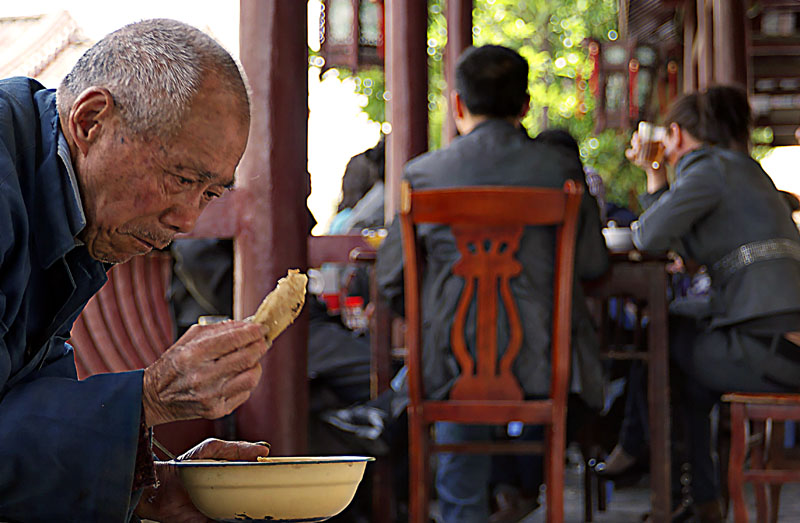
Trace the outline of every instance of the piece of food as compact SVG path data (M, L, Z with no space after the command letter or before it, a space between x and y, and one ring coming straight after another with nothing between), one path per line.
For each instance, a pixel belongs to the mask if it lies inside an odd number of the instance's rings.
M290 269L286 277L280 279L275 289L267 295L258 308L256 312L249 320L262 325L268 329L267 340L271 342L293 322L301 311L305 301L306 286L309 278L296 269Z

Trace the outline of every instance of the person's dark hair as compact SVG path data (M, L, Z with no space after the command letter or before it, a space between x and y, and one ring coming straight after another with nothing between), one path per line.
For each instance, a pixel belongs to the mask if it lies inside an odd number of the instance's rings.
M748 148L750 128L752 123L752 117L746 93L743 88L732 86L714 86L701 93L695 92L683 95L673 103L664 120L666 126L675 123L701 142L726 148L746 150Z
M732 86L715 86L707 89L701 96L701 105L706 121L705 129L706 133L705 139L708 143L731 149L748 149L752 119L751 112L746 92L743 88Z
M580 151L579 146L576 140L568 131L561 129L548 129L541 132L535 139L536 142L560 146L568 149L576 155L580 157Z
M484 45L486 46L468 48L460 57L456 66L455 87L471 114L501 118L519 116L528 98L527 90L528 84L528 65L525 59L516 52L506 47L495 45Z
M705 141L706 133L704 129L704 120L701 116L702 112L700 108L700 95L696 92L691 92L683 95L673 102L664 120L664 124L668 127L673 123L677 124L683 131L687 132L700 141Z

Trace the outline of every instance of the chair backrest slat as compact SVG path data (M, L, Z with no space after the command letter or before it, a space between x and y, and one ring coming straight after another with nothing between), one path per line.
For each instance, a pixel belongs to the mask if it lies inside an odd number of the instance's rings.
M577 217L582 188L569 180L562 189L503 187L470 187L413 191L404 183L401 194L401 214L406 276L406 312L410 401L413 406L423 400L421 347L420 256L417 246L416 225L423 222L450 225L460 256L452 271L464 279L465 284L457 306L450 337L451 347L462 372L450 392L450 399L520 401L525 395L511 370L522 344L522 327L518 309L512 295L510 282L522 269L515 255L526 226L556 226L556 241L553 316L552 394L565 398L569 372L569 356L572 285ZM509 340L498 362L497 319L501 302L508 318ZM474 355L470 354L465 337L465 326L470 305L476 303L476 335Z

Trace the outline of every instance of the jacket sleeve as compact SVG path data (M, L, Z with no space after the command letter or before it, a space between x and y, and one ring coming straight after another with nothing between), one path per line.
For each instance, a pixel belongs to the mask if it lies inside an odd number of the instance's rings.
M593 279L599 277L608 269L609 263L608 252L602 232L602 225L597 200L586 190L582 197L580 210L576 244L575 274L579 279Z
M642 251L663 251L680 247L680 238L686 234L696 222L708 213L719 203L725 188L722 170L715 158L708 157L687 166L686 172L680 174L670 188L657 198L632 226L634 244Z
M46 354L40 365L37 357L25 364L26 332L26 309L24 295L30 273L25 212L19 193L9 186L8 172L0 169L0 520L25 521L124 521L128 518L140 420L142 372L100 375L81 381L77 379L72 349L66 342L69 336L68 327L51 338L42 349Z
M402 244L402 237L399 214L394 219L389 227L387 236L379 248L376 264L376 279L380 294L387 302L395 313L404 316L404 266Z

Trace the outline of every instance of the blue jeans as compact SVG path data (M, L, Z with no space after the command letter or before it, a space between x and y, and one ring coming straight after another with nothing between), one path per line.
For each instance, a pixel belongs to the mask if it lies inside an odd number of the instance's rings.
M437 453L438 461L435 481L439 504L444 523L486 523L489 518L488 484L491 470L491 456L487 455L452 453ZM488 441L492 439L494 426L480 425L468 425L446 422L437 422L435 426L435 439L438 444L459 443L470 441Z
M441 514L445 523L485 523L489 517L489 483L492 478L496 481L518 483L523 490L535 495L542 478L542 456L524 455L496 456L454 453L439 453L436 474L436 486ZM445 422L435 423L436 440L437 444L460 443L470 441L492 441L502 426L488 425L468 425ZM519 439L530 441L541 441L543 436L542 426L525 426Z

